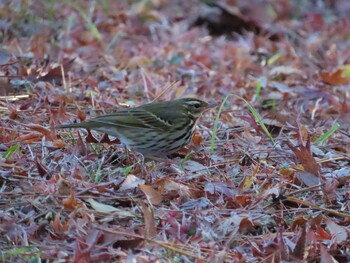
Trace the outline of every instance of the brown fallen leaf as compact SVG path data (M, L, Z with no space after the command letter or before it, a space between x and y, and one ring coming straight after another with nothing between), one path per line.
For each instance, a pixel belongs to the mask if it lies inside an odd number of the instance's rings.
M162 203L163 198L160 192L159 192L152 187L153 186L142 184L144 185L139 185L140 190L144 193L149 201L152 205L158 205Z
M92 134L90 130L87 130L88 134L85 139L87 141L85 142L92 143L97 143L99 142Z
M41 141L42 137L42 135L37 133L31 133L18 137L18 140L23 143L28 144L39 142Z
M54 141L56 140L56 136L55 132L45 128L43 126L35 124L31 124L27 125L24 125L30 129L38 132L45 136L48 141Z
M302 165L305 171L310 173L318 177L321 175L321 168L319 164L316 161L311 152L311 145L310 138L308 138L305 146L301 144L297 146L292 145L292 143L288 141L287 144L288 146L293 152Z
M296 244L295 245L294 249L290 256L294 259L300 260L302 262L304 259L305 254L306 250L306 228L304 224L302 227L302 230Z
M75 194L76 193L72 190L70 195L69 197L62 200L62 203L65 208L71 211L72 211L79 207L83 207L86 208L85 204L82 202L76 199Z
M71 223L72 219L67 220L66 222L62 224L60 218L60 212L58 212L55 216L53 222L52 220L50 224L51 226L55 231L56 232L62 234L68 230Z
M157 233L157 230L154 223L155 221L154 212L153 207L150 207L145 204L146 203L141 202L140 204L143 214L143 216L145 224L145 232L146 230L145 237L148 238L152 238L156 237Z
M324 71L320 72L320 75L323 81L331 85L346 85L350 83L350 78L344 77L343 74L343 69L339 69L333 72L328 72Z
M163 178L161 179L156 181L155 183L159 188L160 193L168 198L172 198L175 196L187 197L191 198L195 198L196 195L194 189L186 185L181 182L167 178Z

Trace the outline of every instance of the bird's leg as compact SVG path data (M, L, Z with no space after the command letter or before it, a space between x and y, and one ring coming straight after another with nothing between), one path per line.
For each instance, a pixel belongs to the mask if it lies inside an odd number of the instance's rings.
M124 144L123 143L124 152L126 156L126 161L128 165L130 162L129 156L129 152L127 146Z
M141 153L139 153L140 162L141 168L141 177L144 178L144 171L146 172L146 176L148 174L145 166L145 159L143 154ZM147 177L146 180L147 182Z

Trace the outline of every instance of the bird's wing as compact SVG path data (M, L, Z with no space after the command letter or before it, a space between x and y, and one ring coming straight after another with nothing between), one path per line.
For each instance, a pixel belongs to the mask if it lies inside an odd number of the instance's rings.
M99 116L92 119L86 122L91 123L91 126L99 126L104 125L112 127L117 127L136 128L150 130L156 129L163 130L171 127L172 123L168 120L166 118L162 118L148 111L140 109L132 109L128 110L124 110L116 112L111 114Z

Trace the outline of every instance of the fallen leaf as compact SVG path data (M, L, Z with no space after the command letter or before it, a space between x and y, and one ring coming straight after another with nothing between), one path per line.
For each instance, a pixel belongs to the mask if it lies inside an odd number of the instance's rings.
M204 190L205 191L211 194L223 194L230 198L234 197L234 196L236 193L236 191L228 187L225 183L221 182L209 182L205 185Z
M300 181L305 184L305 185L309 187L312 186L320 184L320 178L311 173L302 171L300 172L295 173L295 177Z
M35 124L25 125L32 130L39 132L46 137L47 140L52 141L56 140L56 136L55 132L52 131L43 127L43 126Z
M140 190L145 194L150 203L154 205L160 205L163 199L162 195L156 190L152 187L153 186L142 184L144 185L139 185Z
M155 226L155 220L153 208L148 206L144 203L140 203L140 204L142 211L145 224L146 235L146 238L152 238L156 237L157 233L157 230Z
M194 198L195 197L193 192L191 188L188 186L180 182L175 181L167 178L165 178L155 182L155 183L159 188L159 192L164 196L172 196L174 195Z
M82 202L76 199L74 190L73 192L72 190L71 193L69 197L62 200L62 204L63 204L65 208L72 211L80 207L81 207L85 208L85 204Z
M145 180L139 178L132 174L128 174L130 175L127 175L120 187L119 190L120 191L132 190L136 188L140 185L144 185L145 181Z
M340 244L345 241L348 240L348 236L349 236L348 232L346 228L337 224L332 220L329 218L328 217L325 221L327 226L326 228L330 233L335 240L336 240L337 244Z
M103 213L107 213L105 214L111 213L114 215L116 215L122 218L126 218L130 217L132 218L136 216L134 214L124 210L119 209L115 207L98 202L93 199L90 198L86 200L89 202L92 208L98 212Z
M324 71L320 72L320 75L324 82L325 82L331 85L346 85L350 83L350 78L346 77L343 76L343 69L339 69L333 72L328 72Z
M64 224L61 223L60 218L60 212L58 212L55 216L53 220L53 221L50 222L51 227L55 230L55 232L62 234L68 230L71 222L71 220L66 221Z
M304 224L302 227L302 230L295 245L293 252L292 251L291 256L294 258L292 259L297 259L303 262L306 250L306 228Z
M311 152L310 148L311 142L309 137L305 146L303 145L294 146L289 142L286 143L293 152L297 158L301 163L305 171L310 173L318 177L321 175L321 169L319 165L316 161Z

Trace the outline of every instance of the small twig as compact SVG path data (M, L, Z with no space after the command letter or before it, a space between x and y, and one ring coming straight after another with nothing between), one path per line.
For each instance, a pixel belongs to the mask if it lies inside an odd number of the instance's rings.
M297 198L290 196L285 200L306 206L309 206L310 208L323 211L337 216L346 218L350 217L350 214L339 212L335 210L321 207L318 205L316 205L308 201L301 200Z
M165 87L162 91L161 93L157 94L155 98L151 101L153 102L157 100L159 99L157 98L159 98L171 88L179 83L179 81L174 81L170 83L166 86Z

